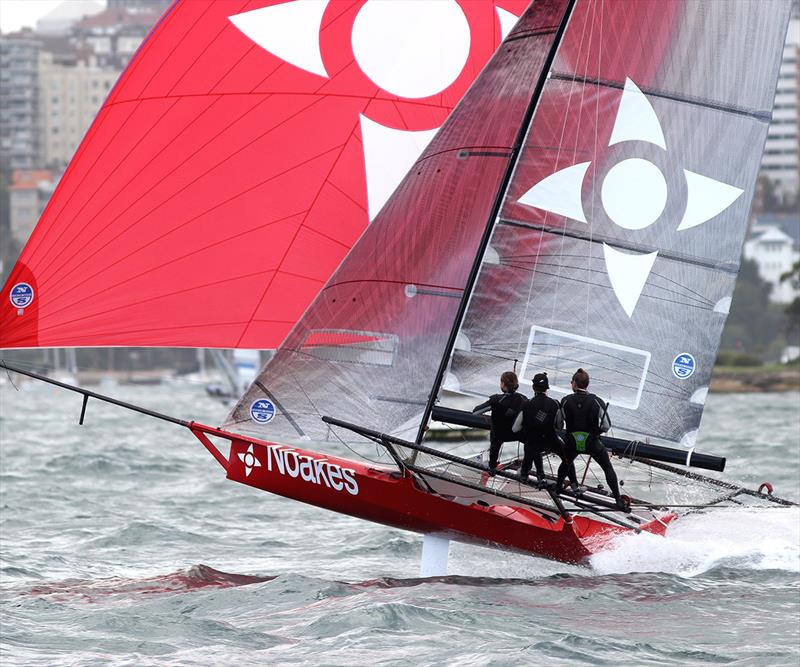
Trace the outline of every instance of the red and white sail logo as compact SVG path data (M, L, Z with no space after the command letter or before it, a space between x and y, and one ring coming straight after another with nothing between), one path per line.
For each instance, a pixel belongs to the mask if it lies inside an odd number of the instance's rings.
M491 14L451 0L368 0L360 5L329 0L293 0L230 16L229 20L253 42L286 62L321 78L321 90L341 75L354 60L357 65L338 94L364 96L365 100L392 101L392 106L368 103L358 117L363 147L369 220L373 219L438 130L443 117L440 112L445 97L451 107L460 98L491 52L485 49L487 35L491 36L492 50L512 28L518 17L498 6ZM396 109L397 102L405 105L401 114Z
M644 229L655 223L665 210L668 194L667 183L659 167L646 159L628 158L617 163L607 172L601 186L600 196L605 213L616 225L634 232ZM539 181L519 199L520 203L569 218L587 224L582 199L582 186L591 162L582 162L562 169ZM626 80L608 146L628 141L641 141L653 144L666 151L667 147L660 121L649 101L632 80ZM683 168L687 191L686 209L675 231L688 230L709 221L727 209L743 193L742 189ZM603 242L604 258L610 282L620 304L630 318L633 314L659 252L634 254L616 249Z

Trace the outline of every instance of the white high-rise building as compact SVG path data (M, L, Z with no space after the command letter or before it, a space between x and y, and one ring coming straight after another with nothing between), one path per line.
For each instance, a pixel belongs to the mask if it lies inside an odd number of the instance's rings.
M31 169L40 164L41 157L38 115L38 62L40 43L30 31L0 36L0 161L5 168L16 169Z
M775 185L775 194L782 199L794 199L797 195L800 183L798 154L800 150L800 139L798 133L798 100L800 76L800 17L796 9L790 21L776 92L772 121L769 127L762 163L761 174L767 176Z

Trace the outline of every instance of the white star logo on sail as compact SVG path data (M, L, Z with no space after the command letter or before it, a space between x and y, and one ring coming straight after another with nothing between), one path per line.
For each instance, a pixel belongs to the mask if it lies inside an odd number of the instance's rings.
M610 219L624 229L635 231L648 227L660 217L666 207L668 191L666 180L658 167L648 160L630 157L613 166L606 175L601 187L601 202ZM587 224L581 194L584 177L591 163L583 162L560 170L538 182L519 199L520 203ZM659 119L648 99L631 79L627 78L608 146L627 141L645 141L668 150ZM610 282L619 302L628 316L632 316L659 252L643 254L623 252L603 243L604 259ZM687 187L687 206L676 231L687 230L707 222L725 210L742 194L743 190L712 178L683 169Z
M456 0L368 0L359 10L352 28L351 43L356 61L368 78L385 91L404 99L421 99L443 92L458 78L468 58L472 39L470 24ZM320 31L329 0L291 0L286 2L232 15L228 18L243 34L264 49L288 63L320 77L329 78L320 46ZM369 221L373 220L440 128L411 131L384 126L361 114L360 121L365 162ZM504 38L512 28L519 17L496 6L496 12Z
M263 466L254 454L254 448L252 444L250 444L246 452L237 454L238 458L245 466L245 476L249 477L253 469Z

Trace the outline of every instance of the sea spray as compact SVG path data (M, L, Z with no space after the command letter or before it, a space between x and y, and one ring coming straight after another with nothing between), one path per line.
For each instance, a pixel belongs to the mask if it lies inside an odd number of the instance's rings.
M645 533L623 535L613 540L607 549L592 556L589 563L597 574L617 574L639 572L660 572L692 577L721 566L733 566L739 569L765 570L772 569L800 572L800 507L759 509L741 508L711 509L703 513L688 515L673 523L665 538Z

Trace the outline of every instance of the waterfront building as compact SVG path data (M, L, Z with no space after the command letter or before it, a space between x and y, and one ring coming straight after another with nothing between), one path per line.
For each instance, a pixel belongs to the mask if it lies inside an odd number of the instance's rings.
M55 188L56 182L55 174L49 170L25 170L13 170L9 192L9 224L11 237L20 247L26 242L43 211Z
M0 159L5 169L32 169L40 164L41 154L39 137L40 133L38 113L38 62L40 43L30 29L21 32L0 36Z
M94 53L97 65L101 68L111 68L122 70L127 64L161 14L161 6L157 3L148 3L144 5L136 4L130 8L118 4L110 5L105 11L84 18L76 23L73 28L73 36L78 46L87 48Z
M99 67L93 54L73 52L66 57L61 57L53 51L42 51L39 60L39 91L43 163L49 167L62 171L71 159L111 88L121 73L119 69Z
M752 228L751 237L744 245L744 257L755 262L758 267L758 272L762 279L772 285L770 300L777 303L787 304L793 301L795 297L800 296L800 291L789 281L782 281L780 277L792 270L795 263L800 260L800 253L793 238L777 224L755 223Z
M775 97L772 120L769 127L762 163L761 173L772 181L775 187L775 195L784 202L796 201L800 184L799 170L800 137L798 133L800 101L800 15L796 9L790 21Z

